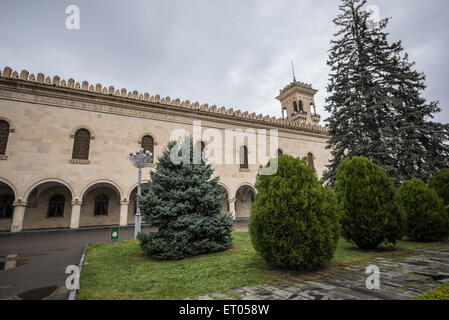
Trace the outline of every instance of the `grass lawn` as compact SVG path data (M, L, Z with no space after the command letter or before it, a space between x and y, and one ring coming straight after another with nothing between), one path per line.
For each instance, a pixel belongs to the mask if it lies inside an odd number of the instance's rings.
M248 233L233 232L233 248L225 252L195 257L179 261L159 261L150 259L144 255L136 241L126 241L88 246L87 263L83 268L78 299L137 299L160 300L191 298L216 292L227 293L233 289L270 282L279 279L298 278L305 275L298 272L286 271L270 267L254 250ZM381 255L400 256L409 253L411 249L428 247L432 244L399 242L395 250L386 248L372 252L365 252L358 250L350 243L340 239L333 263L325 269L330 271L341 265L359 262Z

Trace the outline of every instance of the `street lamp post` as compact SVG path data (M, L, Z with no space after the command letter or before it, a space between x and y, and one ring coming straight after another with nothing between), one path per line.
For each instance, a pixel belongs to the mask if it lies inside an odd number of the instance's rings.
M145 153L143 147L135 152L131 152L129 153L131 163L138 169L138 184L137 197L141 196L142 169L151 161L152 157L152 153L148 149ZM135 229L134 236L134 240L136 240L138 234L141 230L141 217L140 208L138 202L136 204Z

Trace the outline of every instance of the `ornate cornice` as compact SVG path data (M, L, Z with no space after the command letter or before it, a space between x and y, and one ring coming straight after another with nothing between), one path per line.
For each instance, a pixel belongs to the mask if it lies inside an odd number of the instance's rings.
M327 128L314 124L297 123L287 120L266 116L253 114L215 106L209 107L208 104L201 105L197 102L192 104L187 100L182 102L178 99L173 100L169 98L161 99L158 95L150 97L148 93L140 94L136 91L127 94L126 89L114 91L112 86L107 89L98 84L94 87L86 82L81 85L72 79L65 81L56 76L51 81L49 77L44 78L44 74L39 74L37 79L24 70L19 76L16 71L12 73L10 68L5 68L0 78L0 96L6 99L21 101L99 112L109 113L167 121L184 122L191 119L208 120L212 117L224 123L235 124L239 122L251 123L252 127L268 128L273 127L322 137L328 135Z

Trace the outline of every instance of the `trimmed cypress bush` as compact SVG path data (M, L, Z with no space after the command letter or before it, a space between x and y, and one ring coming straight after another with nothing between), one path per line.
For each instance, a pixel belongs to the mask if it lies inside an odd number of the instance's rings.
M179 164L171 160L171 153L181 155L180 150L176 151L177 144L173 142L169 143L162 156L160 157L155 171L150 173L152 181L143 189L143 194L138 201L145 221L159 228L158 232L146 234L140 233L138 237L141 247L147 255L158 259L171 260L176 260L201 254L223 251L229 249L232 244L232 237L233 223L231 215L221 214L223 197L217 187L218 177L211 179L213 170L210 164L206 164L203 158L199 159L200 163L194 164L192 139L186 138L180 146L183 150L189 150Z
M440 198L435 190L428 188L426 184L420 179L412 179L403 183L399 190L400 197L404 208L407 214L407 236L411 239L419 241L438 241L449 235L449 220L448 213L441 198Z
M306 161L284 155L278 157L278 169L276 174L268 176L258 175L255 186L258 192L252 205L249 230L254 249L269 263L273 265L298 270L313 270L329 262L333 256L339 236L339 225L336 198L332 190L320 184L313 168L307 165Z
M431 179L429 183L429 187L435 190L438 194L443 200L445 205L449 207L449 168L447 169L441 170L436 173Z
M385 172L376 165L365 158L357 157L347 159L340 164L337 171L335 190L338 201L341 207L342 216L341 223L343 227L343 235L347 240L356 244L360 249L367 250L376 249L380 244L384 243L393 245L404 236L406 219L403 211L392 179L389 178Z

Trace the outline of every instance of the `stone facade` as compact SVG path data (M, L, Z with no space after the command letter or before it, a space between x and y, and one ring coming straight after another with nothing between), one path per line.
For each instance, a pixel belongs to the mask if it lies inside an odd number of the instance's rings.
M155 96L106 87L76 82L72 79L62 80L56 76L51 79L40 73L36 77L24 70L20 74L6 67L0 75L0 120L9 131L6 148L0 155L0 197L14 197L14 203L1 203L0 230L18 232L24 230L54 228L73 228L109 225L128 225L134 222L137 171L131 164L128 158L129 151L139 149L144 136L151 136L154 140L155 163L172 137L173 129L184 129L187 133L193 134L193 121L201 121L201 135L209 129L217 129L224 134L225 130L255 130L254 136L260 136L260 129L278 129L278 147L283 153L299 157L312 157L317 174L321 175L331 155L325 148L328 137L327 129L319 125L319 116L312 110L315 105L313 98L316 91L309 85L294 81L282 91L279 97L284 111L284 119L253 114L226 108ZM236 218L249 217L251 202L254 196L254 184L260 163L256 161L243 168L238 164L213 164L216 175L220 176L220 185L227 199L223 204L223 211L233 213ZM88 159L73 159L75 134L81 128L90 132ZM65 200L60 217L49 217L51 197L56 194L61 195ZM109 200L106 215L98 215L96 198L102 194ZM143 174L144 179L149 179L149 171L155 169L153 164L145 168ZM245 140L250 160L254 152L252 144ZM233 146L231 151L237 159L240 146ZM294 108L294 102L303 106L301 110ZM223 153L229 152L222 143Z

